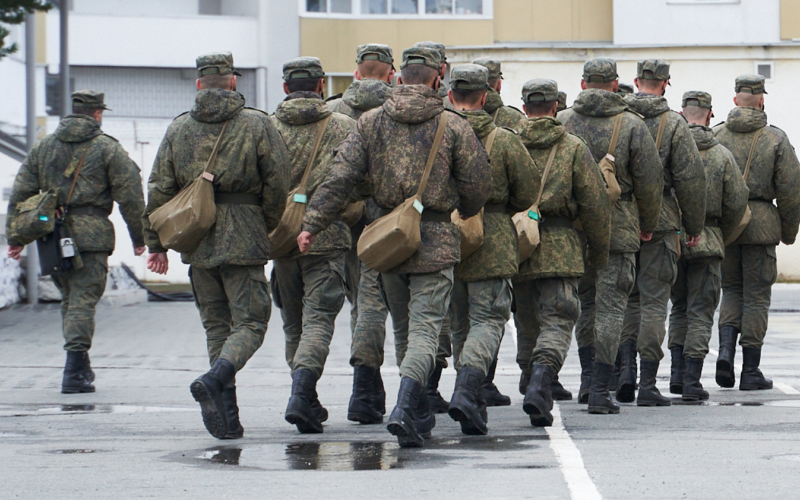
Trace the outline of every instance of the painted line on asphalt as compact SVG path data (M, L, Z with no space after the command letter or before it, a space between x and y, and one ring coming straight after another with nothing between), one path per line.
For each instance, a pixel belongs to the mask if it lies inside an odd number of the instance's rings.
M719 353L716 350L709 348L709 354L710 354L715 357L718 357Z
M782 392L787 395L799 395L800 391L789 385L784 383L777 382L773 382L773 386L778 389Z
M554 403L552 411L553 419L553 426L544 428L549 437L550 445L559 463L561 471L567 484L572 500L602 500L602 497L590 477L586 469L580 452L563 425L558 403Z

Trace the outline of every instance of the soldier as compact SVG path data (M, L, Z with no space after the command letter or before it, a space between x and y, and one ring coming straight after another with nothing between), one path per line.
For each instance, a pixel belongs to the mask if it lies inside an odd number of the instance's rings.
M461 424L462 432L466 434L484 434L488 432L485 400L483 396L484 381L491 367L497 363L496 357L505 325L510 317L512 297L511 280L518 270L517 236L509 215L526 210L535 202L537 190L534 180L535 166L514 130L497 127L489 114L482 109L486 99L489 72L485 67L473 64L465 64L452 68L450 98L455 110L461 112L485 147L489 148L492 170L492 189L483 214L483 244L472 254L462 260L455 268L455 281L450 305L453 349L457 373L455 389L449 405L449 415Z
M382 107L363 114L353 131L339 148L332 171L311 200L298 241L301 251L306 251L319 233L330 224L337 210L361 180L368 176L373 186L373 197L383 216L416 193L443 111L449 114L443 141L422 200L421 245L410 259L381 276L395 326L403 324L409 344L400 368L401 382L396 405L390 417L387 428L403 447L419 447L436 422L423 394L426 383L434 367L437 341L442 322L447 313L453 281L453 267L460 259L460 242L458 230L450 221L451 213L456 207L465 218L476 215L489 197L491 172L486 153L465 119L444 109L437 94L441 64L437 51L424 47L412 47L404 52L399 85ZM396 313L395 307L408 310L406 318Z
M634 89L632 85L631 84L623 83L619 83L619 85L617 93L624 96L629 94L633 94L634 93Z
M557 113L558 113L568 108L566 101L567 99L567 95L564 91L559 91L558 93L557 108Z
M603 179L589 149L583 140L566 132L565 128L556 118L558 102L558 86L554 80L534 79L523 85L522 96L528 118L522 125L522 141L541 172L539 181L545 183L538 203L541 241L531 257L520 265L519 273L514 279L514 293L517 306L515 317L519 345L535 346L521 358L531 357L528 364L519 366L529 376L523 406L533 426L552 426L553 388L564 391L557 379L571 342L573 327L579 315L578 279L584 272L582 245L574 226L574 220L580 220L588 246L589 259L597 270L604 269L608 261L610 218L611 210Z
M591 332L586 318L593 318L594 342L590 345L580 345L588 342L582 336L578 336L582 375L582 389L586 380L591 380L591 389L588 397L589 413L619 413L619 407L611 400L608 385L617 351L626 303L635 281L635 252L639 250L640 240L649 240L658 224L663 188L663 171L654 142L644 121L636 114L629 111L618 91L618 78L615 60L598 58L585 62L581 86L583 90L570 108L559 114L559 119L570 133L575 134L586 142L596 161L601 161L608 153L615 165L616 177L622 192L611 211L610 250L608 266L603 270L593 270L591 261L588 267L595 276L592 282L580 283L581 313L579 332ZM618 139L614 148L610 148L614 127L619 124ZM585 300L593 296L595 301Z
M448 86L446 82L447 62L445 45L441 43L429 41L415 43L414 47L424 47L434 49L439 55L441 61L440 74L439 72L440 80L440 86L437 94L442 100L445 107L448 108L451 106L448 95ZM450 357L449 353L446 357Z
M666 333L665 326L671 289L677 277L677 262L682 227L688 248L696 247L702 234L705 217L706 186L703 164L696 145L685 119L677 113L671 111L664 95L670 79L669 64L662 60L652 59L638 62L635 83L640 92L625 96L624 100L631 109L643 116L657 147L663 169L664 191L659 224L651 239L643 242L637 256L637 282L628 301L620 344L621 367L616 396L620 402L633 402L636 385L636 352L641 356L641 369L638 395L636 401L638 406L670 406L670 399L662 395L656 386L656 376L659 364L664 355L661 347ZM677 354L671 358L678 364L682 363L683 355Z
M395 74L392 48L387 45L370 43L357 47L357 69L354 74L355 80L348 88L340 99L327 101L331 111L344 114L356 120L365 112L381 105L388 97L392 90L390 86Z
M490 57L483 57L472 62L485 67L489 70L489 84L490 88L487 95L487 100L484 110L491 115L496 125L500 127L505 127L518 130L520 123L526 118L523 112L514 107L504 105L500 93L502 87L503 75L501 69L501 62L497 59Z
M327 412L318 401L316 384L322 374L335 327L335 319L344 303L345 253L351 246L351 232L343 221L337 220L320 233L308 252L301 254L297 248L274 262L275 278L281 305L280 309L286 341L286 360L292 371L292 394L285 413L286 421L295 425L301 433L323 433L322 423L327 419ZM333 163L336 148L353 128L356 121L345 115L332 112L322 98L324 83L324 72L319 59L314 57L299 57L283 64L284 91L288 96L277 108L271 119L287 146L292 163L290 189L296 189L306 175L308 180L305 196L310 197L325 179ZM313 150L321 126L325 127L317 151ZM311 155L317 153L310 167Z
M82 266L52 277L62 296L61 309L63 333L67 355L62 381L62 393L80 393L95 392L95 375L90 365L89 355L95 328L95 308L105 290L108 268L107 261L115 246L114 228L108 218L116 201L127 225L136 256L142 255L145 249L140 216L145 211L140 170L116 140L101 131L103 112L108 109L104 103L104 93L93 90L83 90L72 93L73 112L60 122L55 132L36 143L26 157L18 173L10 196L7 215L8 257L18 260L23 247L22 242L15 239L17 204L50 189L58 189L57 206L64 207L74 179L78 177L65 219L65 225L79 252Z
M749 207L752 213L752 219L738 239L726 247L722 268L722 287L723 293L719 322L719 355L716 367L716 381L722 388L735 386L734 360L737 336L741 333L740 343L743 354L743 366L739 389L744 390L772 389L772 381L764 377L759 368L762 347L767 328L772 286L777 278L776 245L781 242L788 245L794 244L800 222L800 164L786 134L775 126L767 126L767 116L764 111L765 77L758 75L740 75L735 82L735 107L730 113L727 121L714 128L715 136L733 155L739 167L743 171L749 191Z
M190 277L197 307L206 333L211 369L192 383L190 387L193 396L200 405L205 426L209 433L219 439L241 438L244 431L239 421L236 397L235 376L262 344L271 312L269 287L263 268L269 258L268 232L278 225L286 199L291 165L283 140L264 112L246 107L244 97L236 91L236 73L231 53L202 54L196 61L198 75L195 105L192 110L177 117L169 127L159 149L148 184L149 194L144 220L145 239L149 249L148 270L164 275L168 269L167 253L146 216L169 201L202 173L217 141L219 146L213 168L216 208L216 221L194 252L181 254L182 261L190 265Z
M715 311L720 299L721 277L721 265L725 252L723 241L737 225L743 216L747 205L748 190L735 160L730 152L716 140L712 131L708 126L713 115L711 95L705 92L691 91L683 94L683 115L687 120L692 134L704 163L707 190L705 226L699 246L693 248L686 245L686 236L682 237L681 257L678 262L677 279L671 291L672 307L669 324L669 346L672 357L672 370L670 382L670 393L682 394L682 399L687 401L706 400L709 396L700 383L703 364L711 335Z

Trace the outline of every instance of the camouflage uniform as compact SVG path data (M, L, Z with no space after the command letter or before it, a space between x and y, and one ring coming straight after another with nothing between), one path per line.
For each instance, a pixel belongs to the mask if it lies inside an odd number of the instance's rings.
M557 112L560 112L568 108L566 101L567 99L567 95L564 91L559 91L558 94L558 99Z
M624 96L624 95L633 94L634 92L634 88L631 84L623 83L619 83L618 89L617 93Z
M496 126L501 127L506 127L520 132L520 122L526 118L524 113L515 107L504 105L503 101L499 93L491 87L487 93L487 98L483 110L487 112L493 119ZM489 72L489 80L502 79L501 62L497 59L489 57L483 57L472 62L487 68Z

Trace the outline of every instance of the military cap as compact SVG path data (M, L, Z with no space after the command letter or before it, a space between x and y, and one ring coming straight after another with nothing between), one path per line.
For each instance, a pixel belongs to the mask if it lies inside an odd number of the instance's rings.
M522 98L525 103L533 101L544 102L552 102L558 100L558 85L554 80L546 79L534 79L525 83L522 90Z
M447 62L445 44L429 41L425 41L423 42L419 42L414 45L414 47L424 47L428 48L433 49L439 54L442 64Z
M712 97L709 93L701 91L688 91L683 94L682 101L682 107L692 106L696 106L708 109L712 109Z
M286 81L294 79L321 78L325 76L320 59L315 57L300 57L286 62L283 66L283 79Z
M88 109L96 109L111 110L107 108L104 103L104 93L94 90L80 90L72 93L71 95L73 106Z
M403 52L401 68L402 69L409 65L416 64L421 64L440 71L442 62L439 53L434 49L417 45L407 49Z
M233 74L237 76L241 76L241 74L235 70L232 53L228 52L218 52L214 53L210 53L199 56L196 60L196 65L198 73L198 77L214 74L224 75Z
M566 99L567 99L567 95L566 93L562 91L558 91L558 95L557 100L558 102L557 111L559 111L563 110L567 108Z
M450 79L450 89L475 90L484 90L488 89L488 76L489 72L486 67L475 64L464 64L452 68Z
M489 80L494 80L499 78L503 79L501 68L501 63L499 60L489 57L485 57L474 60L473 64L479 65L485 67L488 71L488 76Z
M618 94L625 95L634 93L634 89L632 85L631 84L623 83L619 83Z
M768 94L765 89L765 76L754 74L739 75L735 81L735 93L750 93L755 95L760 94Z
M377 60L377 61L389 64L393 64L393 52L391 46L380 44L365 44L359 46L357 49L357 56L356 63L359 64L366 60Z
M637 63L637 78L640 79L664 81L670 79L670 64L660 59L648 59Z
M584 64L583 77L584 81L595 83L605 83L614 81L618 79L616 60L606 58L596 58L588 61Z

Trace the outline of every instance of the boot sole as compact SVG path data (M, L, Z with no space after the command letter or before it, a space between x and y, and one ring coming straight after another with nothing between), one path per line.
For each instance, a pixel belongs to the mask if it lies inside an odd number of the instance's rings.
M349 421L356 422L363 425L368 425L379 424L383 423L383 416L377 417L363 413L351 412L347 412L347 420Z
M666 403L653 401L640 401L636 400L636 405L640 407L667 407L671 406L671 401Z
M422 448L424 445L424 438L414 430L410 432L406 429L404 425L400 423L389 423L387 426L387 430L398 439L399 446L403 448Z
M243 437L244 433L244 429L240 427L240 430L236 432L229 433L223 438L221 439L228 440L239 439Z
M709 397L693 396L695 395L689 396L682 395L681 400L687 402L705 401L709 399Z
M625 384L618 388L615 396L617 400L622 403L633 403L635 400L635 384Z
M547 427L552 426L553 420L552 415L548 415L541 410L538 406L530 402L523 403L523 411L529 415L531 424L537 427Z
M553 394L551 393L554 401L570 401L574 398L573 397L572 393L564 393L559 395ZM588 398L587 401L588 403Z
M83 388L63 388L62 386L61 393L64 394L68 394L89 393L93 393L96 391L95 387Z
M223 407L221 400L217 405L204 383L195 380L190 386L190 390L193 397L200 405L203 422L209 434L218 439L224 439L228 433L227 426L223 413L218 410Z
M504 399L490 399L483 396L487 407L491 407L510 406L511 402L510 398Z
M770 390L773 389L773 385L767 386L756 385L746 384L740 384L739 389L739 390L746 391L766 390Z
M735 385L735 376L732 365L726 361L717 361L715 378L716 382L720 387L727 388L733 388Z
M462 433L468 435L484 435L488 434L488 428L486 425L482 426L476 424L474 419L470 418L468 414L460 408L452 405L448 412L449 416L454 420L460 423L461 427Z
M609 414L620 414L620 408L609 408L605 406L589 406L588 413L593 414L600 414L604 415Z
M299 432L303 434L318 434L323 433L323 427L320 421L316 419L316 415L314 415L314 410L310 406L307 410L301 409L291 409L287 408L284 419L289 423L296 426ZM292 406L294 395L289 401L289 406Z

